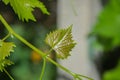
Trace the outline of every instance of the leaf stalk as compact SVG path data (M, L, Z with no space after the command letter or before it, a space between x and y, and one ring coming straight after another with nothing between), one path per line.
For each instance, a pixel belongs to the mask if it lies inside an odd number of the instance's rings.
M46 58L43 58L43 63L42 70L40 76L40 80L42 80L44 75L46 64Z
M11 80L14 80L12 76L8 73L6 69L4 69L4 72L9 76Z

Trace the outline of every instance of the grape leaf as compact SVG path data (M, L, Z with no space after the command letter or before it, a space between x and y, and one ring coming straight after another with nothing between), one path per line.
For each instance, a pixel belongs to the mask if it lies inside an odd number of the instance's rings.
M47 36L45 40L47 44L51 47L52 47L52 48L56 53L58 55L55 55L59 58L64 59L68 57L69 56L70 56L69 52L70 52L73 47L74 47L76 43L75 43L73 39L72 41L72 32L71 34L72 25L66 29L61 30L57 30L53 32L52 32L49 34Z
M38 0L2 0L6 5L10 3L10 4L15 12L17 14L18 14L19 19L23 21L25 20L28 21L29 19L35 21L37 20L35 19L33 13L32 15L32 10L33 12L35 7L36 7L40 9L44 14L48 14L49 16L49 13L46 8L44 4Z
M3 59L1 60L0 61L0 71L4 71L2 70L7 66L14 64L13 62L7 59Z
M11 42L4 42L0 40L0 60L5 59L5 57L9 56L10 54L10 52L14 52L13 47L15 47L15 44Z

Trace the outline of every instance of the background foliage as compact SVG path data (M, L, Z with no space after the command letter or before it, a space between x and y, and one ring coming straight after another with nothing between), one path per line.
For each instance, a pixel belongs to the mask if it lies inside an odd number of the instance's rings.
M120 0L110 0L109 2L102 11L98 17L98 19L91 33L92 35L96 37L99 42L104 48L104 50L108 50L112 49L116 46L119 46L120 44L120 29L119 31L120 27L120 8L119 10L120 6Z
M120 78L119 73L120 75L120 67L119 63L120 57L120 46L119 48L120 44L120 0L108 0L108 2L103 9L99 15L96 23L93 29L92 30L90 35L96 39L96 41L94 43L102 47L102 51L101 52L103 53L102 56L98 56L102 59L100 59L101 63L101 66L99 68L102 76L102 80L119 80ZM97 47L96 45L95 47Z

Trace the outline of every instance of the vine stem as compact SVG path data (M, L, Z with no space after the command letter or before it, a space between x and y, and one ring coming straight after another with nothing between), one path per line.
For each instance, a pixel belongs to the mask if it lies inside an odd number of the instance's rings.
M46 55L46 59L53 63L55 65L62 69L66 72L73 76L74 76L74 73L68 69L61 65L57 63L48 57Z
M43 58L43 63L42 70L40 76L40 80L42 80L45 70L46 64L46 58Z
M5 19L1 16L3 15L0 15L0 19L1 21L9 32L10 34L14 36L26 45L31 48L37 52L43 57L45 56L45 54L34 46L27 41L19 35L13 31L14 30L10 27L12 26L9 26Z
M0 21L4 24L5 28L9 31L10 34L14 36L23 43L33 50L40 54L42 56L43 60L44 58L48 60L52 63L66 72L74 77L77 75L71 71L58 63L51 59L50 57L46 56L46 54L34 46L25 39L16 33L14 31L10 25L8 25L8 24L4 18L3 18L1 14L0 15ZM12 80L14 80L13 78ZM42 72L42 74L43 74L43 73Z
M93 80L93 79L83 75L77 74L79 76L86 78L86 79Z
M46 55L46 54L37 48L27 41L22 37L13 31L13 30L9 24L8 26L8 24L4 18L3 18L1 14L0 15L0 19L1 21L9 32L11 34L14 36L26 45L38 53L43 57L41 58L45 58L45 56L47 60L48 60L55 65L59 67L70 74L73 75L70 70L67 69L63 66L59 64L47 56ZM51 50L50 49L50 51L51 51Z
M5 73L9 76L11 80L14 80L10 74L8 73L6 69L3 69Z
M6 35L2 40L3 41L7 39L10 35L10 33Z

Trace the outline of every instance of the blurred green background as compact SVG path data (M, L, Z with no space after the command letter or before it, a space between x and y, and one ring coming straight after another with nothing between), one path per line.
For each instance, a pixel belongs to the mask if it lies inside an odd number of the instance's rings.
M90 34L90 37L94 38L94 42L93 43L95 48L101 48L99 49L102 51L98 52L103 54L100 56L98 57L100 57L98 61L99 61L98 65L97 65L101 76L101 80L120 80L120 0L102 0L104 6L103 7L102 11L100 12L94 27L93 28Z

